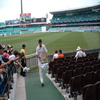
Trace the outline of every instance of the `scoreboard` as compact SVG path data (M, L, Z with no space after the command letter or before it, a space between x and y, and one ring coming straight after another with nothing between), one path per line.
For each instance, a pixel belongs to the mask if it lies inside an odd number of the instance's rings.
M23 23L31 22L31 13L23 13L25 14L20 14L20 22Z
M32 23L42 22L46 22L46 18L33 18L32 21Z

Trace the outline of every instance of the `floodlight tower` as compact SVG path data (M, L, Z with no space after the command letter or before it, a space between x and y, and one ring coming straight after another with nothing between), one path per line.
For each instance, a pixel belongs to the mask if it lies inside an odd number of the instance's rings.
M23 5L22 0L21 1L21 14L23 14Z

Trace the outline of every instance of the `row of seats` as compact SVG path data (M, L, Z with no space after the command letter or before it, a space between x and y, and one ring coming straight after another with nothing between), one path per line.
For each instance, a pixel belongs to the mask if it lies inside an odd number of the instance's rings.
M72 31L76 32L74 31L87 32L100 32L100 26L82 26L78 27L61 27L51 28L47 31L50 32L64 32L71 31L74 32Z
M5 26L5 23L4 22L0 22L0 26Z
M42 30L42 28L40 27L35 27L25 28L21 28L15 27L17 28L0 28L0 35L6 34L7 35L14 34L27 33L37 32L41 32Z
M68 15L64 16L53 16L52 21L50 22L54 23L58 23L69 22L74 22L87 21L96 20L100 20L100 13L98 12L94 13L86 13L79 15L81 14L66 16Z
M78 59L78 60L77 62L74 58L74 56L63 58L65 59L57 59L54 61L49 63L50 68L48 69L49 71L50 73L51 71L52 77L55 77L55 81L60 83L60 84L62 87L63 88L67 87L66 88L67 92L68 90L68 86L70 86L70 93L69 97L73 96L71 97L77 96L77 93L81 93L82 89L85 85L92 84L98 81L100 81L100 61L96 58L98 58L98 54L97 52L95 53L87 54L87 57L82 58ZM76 89L78 91L73 91Z

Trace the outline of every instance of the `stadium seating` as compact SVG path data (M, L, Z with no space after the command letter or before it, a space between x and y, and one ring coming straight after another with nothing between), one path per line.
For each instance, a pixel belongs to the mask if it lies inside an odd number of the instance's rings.
M69 31L73 32L77 31L75 32L100 32L100 26L82 26L78 27L63 27L55 28L51 28L47 31L50 32L57 32L55 31L60 32L65 32Z
M61 23L72 22L76 22L87 21L100 20L100 13L99 12L97 13L91 13L79 14L73 15L67 16L69 15L63 16L53 16L52 21L50 22L55 23Z
M11 32L13 31L13 28L6 28L6 31Z
M22 30L18 27L14 28L14 31L18 31Z
M0 32L2 32L6 31L5 28L0 28Z
M21 31L28 31L28 28L21 28Z
M36 32L41 32L42 31L41 27L35 27L37 28L33 31Z
M34 32L34 30L37 28L35 27L29 27L29 31Z
M0 26L2 27L6 25L5 24L4 22L0 22Z
M78 59L77 62L74 58L74 56L69 57L65 57L65 58L61 60L59 59L57 59L49 63L50 68L48 69L49 71L56 80L58 80L57 83L58 81L63 88L65 88L66 86L67 93L71 93L69 95L69 97L72 97L77 98L77 94L78 95L82 93L83 93L84 96L84 92L82 92L84 88L87 85L92 84L96 84L99 80L100 82L100 60L96 59L98 58L98 53L96 52L97 53L91 53L86 55L88 56ZM97 97L100 98L100 95ZM90 99L85 99L88 100L92 100ZM92 99L95 100L97 99ZM69 90L70 88L70 92ZM85 100L84 98L83 100ZM97 100L99 100L98 98Z

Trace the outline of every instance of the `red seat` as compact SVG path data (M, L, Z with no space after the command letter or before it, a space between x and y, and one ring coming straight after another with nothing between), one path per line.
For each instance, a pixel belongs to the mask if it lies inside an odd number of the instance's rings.
M85 66L82 73L85 74L89 72L91 72L91 66L87 66L86 68Z
M63 84L69 84L71 77L72 79L73 74L73 70L67 70L63 73L62 78Z
M77 75L79 76L72 77L70 80L70 93L72 93L68 96L71 97L72 96L73 98L73 96L77 97L77 93L81 91L82 87L81 89L82 85L81 87L82 83L82 81L83 75Z
M82 86L83 87L86 85L94 83L93 82L94 72L89 72L83 75Z
M81 75L82 73L82 68L75 68L77 69L73 70L73 76Z
M83 87L82 97L82 100L97 100L96 97L96 85L94 84L90 84Z
M96 86L96 100L100 100L100 81L99 81L95 84Z
M94 73L94 83L98 82L99 80L100 82L100 70L99 70L95 72Z

